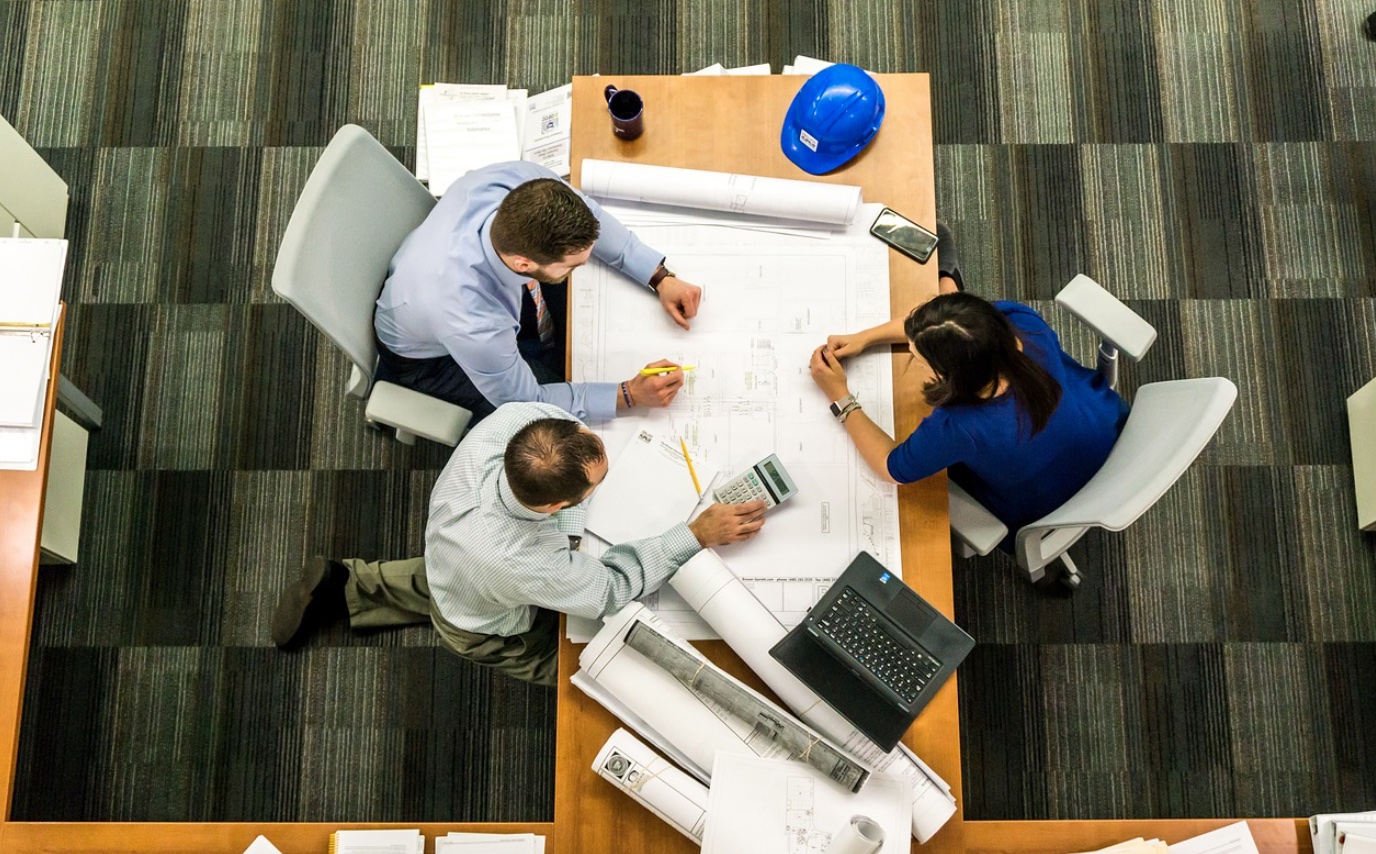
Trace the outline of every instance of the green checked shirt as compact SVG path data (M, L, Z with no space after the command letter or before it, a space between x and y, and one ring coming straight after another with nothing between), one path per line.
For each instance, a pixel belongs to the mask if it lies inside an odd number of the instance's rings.
M523 401L504 405L472 430L459 445L437 481L431 499L425 551L427 577L433 601L444 619L455 627L472 632L508 636L530 630L537 607L597 619L658 588L701 548L686 524L677 524L659 536L614 546L599 559L570 549L568 535L582 536L587 507L579 505L551 514L529 510L514 497L504 472L503 459L507 443L524 425L541 418L577 419L555 405Z

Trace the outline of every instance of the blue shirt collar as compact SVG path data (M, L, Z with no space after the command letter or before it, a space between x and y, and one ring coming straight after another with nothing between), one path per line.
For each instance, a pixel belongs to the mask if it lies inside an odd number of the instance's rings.
M491 232L492 222L496 214L495 210L480 227L480 243L487 265L500 284L517 289L522 288L532 277L523 275L512 270L507 266L493 246L491 239Z

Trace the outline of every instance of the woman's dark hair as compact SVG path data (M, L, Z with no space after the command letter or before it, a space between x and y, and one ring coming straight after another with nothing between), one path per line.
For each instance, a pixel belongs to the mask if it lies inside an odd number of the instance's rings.
M584 497L592 485L587 474L588 467L605 459L605 450L601 441L595 434L581 429L579 422L561 418L542 418L531 422L516 433L508 443L504 456L504 470L513 493L518 500L530 507L539 507L560 502L576 503Z
M1058 405L1062 389L1053 377L1033 359L1018 348L1019 336L1005 315L991 303L975 295L961 292L941 295L914 309L905 320L903 332L937 377L924 386L924 398L933 407L951 404L979 404L985 402L987 392L1005 377L1014 397L1020 423L1030 427L1029 436L1034 436L1044 428Z

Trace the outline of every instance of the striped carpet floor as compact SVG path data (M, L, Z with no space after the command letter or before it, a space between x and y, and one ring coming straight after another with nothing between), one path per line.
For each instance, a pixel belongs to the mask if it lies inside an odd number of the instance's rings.
M0 0L0 110L71 185L66 374L105 409L106 425L91 442L80 566L44 569L36 612L13 818L32 820L548 820L552 815L553 693L491 676L441 651L426 628L353 637L337 626L293 656L272 649L266 629L277 591L306 554L406 557L420 549L427 493L447 455L437 446L402 447L363 429L357 404L342 401L345 361L269 290L281 230L319 150L341 123L360 122L408 163L414 158L416 84L433 80L499 82L540 91L584 73L675 73L711 64L787 63L798 53L933 76L938 211L957 237L971 289L1038 306L1086 361L1095 343L1050 300L1076 272L1094 276L1158 326L1160 341L1126 386L1186 376L1228 375L1241 394L1220 435L1176 488L1127 532L1091 534L1074 552L1088 579L1074 598L1027 586L1002 556L957 563L957 618L981 643L961 671L965 816L980 819L1300 815L1376 804L1376 539L1356 533L1343 398L1376 375L1376 51L1359 33L1369 4L1355 0L276 0Z

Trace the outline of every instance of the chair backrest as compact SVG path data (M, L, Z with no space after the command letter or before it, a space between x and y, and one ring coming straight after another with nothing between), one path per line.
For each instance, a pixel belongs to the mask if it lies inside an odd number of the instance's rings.
M1018 531L1018 548L1021 553L1025 538L1042 536L1050 529L1097 526L1116 531L1124 529L1151 507L1179 478L1209 442L1229 412L1237 396L1236 386L1227 378L1204 378L1151 383L1138 389L1129 419L1104 465L1085 486L1060 508Z
M404 238L426 218L436 201L372 135L357 125L344 125L331 140L308 179L284 233L272 279L273 290L291 304L348 356L365 381L358 393L363 397L372 380L377 356L373 335L373 309L387 274L388 264Z

